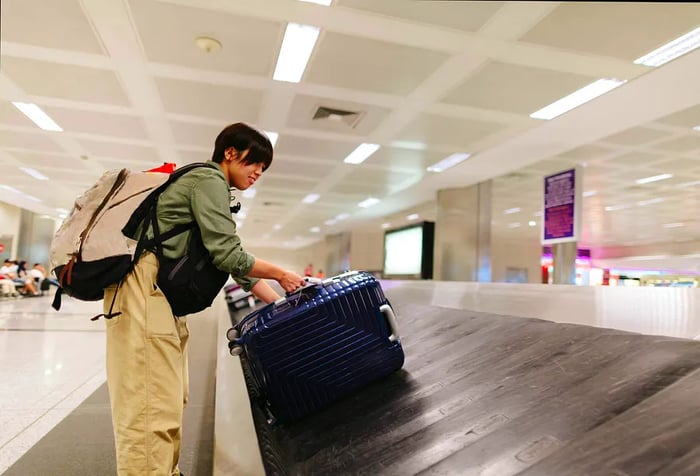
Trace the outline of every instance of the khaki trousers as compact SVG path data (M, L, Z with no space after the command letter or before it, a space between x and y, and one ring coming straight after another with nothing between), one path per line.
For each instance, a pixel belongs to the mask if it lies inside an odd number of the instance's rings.
M106 321L107 333L106 365L119 476L160 476L179 475L178 463L180 450L183 409L188 399L188 378L187 345L189 333L185 318L175 318L165 297L156 284L158 261L154 254L146 252L119 286L113 310L122 314ZM105 290L104 308L108 312L117 286Z

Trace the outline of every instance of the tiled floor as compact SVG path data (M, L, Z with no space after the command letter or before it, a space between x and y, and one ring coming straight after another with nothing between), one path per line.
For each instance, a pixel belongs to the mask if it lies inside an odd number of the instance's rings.
M102 302L88 303L64 299L62 310L57 312L50 308L51 296L0 300L0 409L0 474L9 467L105 381L104 368L104 322L91 322L89 318L100 312Z

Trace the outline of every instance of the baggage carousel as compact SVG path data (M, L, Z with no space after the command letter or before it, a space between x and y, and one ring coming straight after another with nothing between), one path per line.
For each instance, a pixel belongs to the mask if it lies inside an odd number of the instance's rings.
M398 288L385 290L396 312L406 357L403 369L316 414L291 424L271 425L253 385L247 388L266 475L321 475L356 474L379 475L600 475L631 476L651 475L698 476L700 466L700 341L638 334L624 331L418 304L413 290Z

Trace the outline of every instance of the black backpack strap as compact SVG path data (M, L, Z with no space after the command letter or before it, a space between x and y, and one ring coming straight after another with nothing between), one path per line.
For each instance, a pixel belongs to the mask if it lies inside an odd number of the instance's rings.
M63 291L62 287L59 286L56 292L51 306L57 311L59 311L61 306L62 297Z

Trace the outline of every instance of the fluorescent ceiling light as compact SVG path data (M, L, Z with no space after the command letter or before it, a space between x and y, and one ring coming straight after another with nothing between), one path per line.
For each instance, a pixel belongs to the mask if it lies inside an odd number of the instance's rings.
M359 164L363 162L381 147L377 144L364 143L360 145L344 159L345 163L355 164Z
M438 173L453 167L462 162L470 157L470 154L466 153L455 153L436 163L428 167L427 166L427 171L434 172Z
M517 208L514 208L508 209L504 211L504 214L512 214L517 213L521 211L521 209L516 207Z
M274 230L279 230L283 227L281 225L277 224L276 223L273 227Z
M630 208L630 205L624 204L626 205L607 206L605 207L605 211L615 211Z
M277 132L265 131L273 147L275 146L278 139L279 135Z
M35 202L41 202L42 200L36 197L29 195L25 194L24 197L29 200Z
M586 191L581 195L585 198L587 198L593 196L597 194L597 191Z
M257 192L255 188L250 188L243 191L242 196L245 198L253 198L255 197Z
M700 180L696 181L693 181L684 183L677 185L677 188L685 188L700 185Z
M309 59L319 35L320 29L314 26L294 23L288 23L285 32L273 77L274 80L297 83L301 80Z
M320 227L316 227L318 226L310 228L310 232L315 233L319 233L320 231Z
M6 185L0 185L0 189L6 190L14 193L21 194L23 193L19 190L10 186Z
M378 198L370 197L365 200L359 203L358 206L364 208L368 208L377 204L381 202Z
M639 206L643 206L664 202L665 200L666 199L658 197L660 198L657 198L636 202Z
M511 223L506 226L509 228L517 228L521 226L521 224L516 222L517 223Z
M334 219L330 219L328 220L327 220L323 223L329 226L335 225L334 224L338 221Z
M64 219L68 217L68 214L59 214L59 218Z
M697 131L700 131L700 125L697 126L693 128L693 129Z
M27 174L37 179L38 180L48 180L48 177L45 176L36 170L32 168L26 167L20 167L20 171L21 170Z
M583 104L612 90L625 83L627 81L614 79L600 79L592 83L557 101L531 114L530 117L537 119L550 120L559 116Z
M301 201L304 203L310 204L315 202L316 201L320 198L320 195L319 194L315 194L311 193L313 194L309 194Z
M406 217L407 219L407 220L411 221L415 220L419 218L419 215L417 214L411 214Z
M344 213L337 215L335 218L335 220L340 221L347 219L350 215L346 213Z
M31 103L17 102L12 101L12 104L43 130L58 132L62 132L64 130L59 126L42 110L35 104Z
M699 27L686 34L637 59L633 63L640 64L648 66L657 67L662 65L691 51L700 46L700 27Z
M384 229L386 229L390 228L391 224L389 223L384 223L380 226Z
M332 0L298 0L300 1L308 3L314 3L319 5L330 6L332 2Z
M531 228L532 227L536 226L537 223L534 221L529 221L528 224Z
M685 223L679 222L676 223L668 223L663 225L664 228L672 228L683 227Z
M538 211L534 213L533 212L533 216L537 217L541 217L543 216L543 212L542 211Z
M663 180L673 177L673 175L671 174L663 174L659 175L642 178L637 180L636 181L637 184L645 184Z

